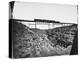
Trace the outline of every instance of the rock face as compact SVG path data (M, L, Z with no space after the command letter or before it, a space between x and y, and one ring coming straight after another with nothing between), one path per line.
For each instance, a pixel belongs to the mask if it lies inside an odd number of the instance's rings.
M13 26L12 24L13 32L13 39L12 37L13 43L13 52L14 52L13 54L14 58L19 58L34 57L40 57L47 56L60 55L64 55L68 54L69 56L73 42L74 36L76 33L77 29L77 25L73 25L64 27L61 27L53 29L46 30L34 29L28 27L23 24L20 23L16 21L13 21Z

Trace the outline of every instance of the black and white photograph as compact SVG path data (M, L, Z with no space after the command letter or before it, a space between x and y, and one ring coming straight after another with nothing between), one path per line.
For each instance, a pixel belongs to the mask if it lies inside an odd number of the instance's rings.
M15 1L11 1L10 3L9 1L9 57L14 59L17 58L29 58L44 57L55 56L72 55L78 55L78 5L59 4L47 3L28 2Z

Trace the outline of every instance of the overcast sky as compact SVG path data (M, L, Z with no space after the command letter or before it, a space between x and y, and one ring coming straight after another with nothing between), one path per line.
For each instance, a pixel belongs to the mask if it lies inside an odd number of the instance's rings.
M66 5L54 4L50 3L52 4L48 3L49 4L45 3L34 3L30 2L32 3L28 2L15 2L14 7L13 14L13 18L18 19L30 20L39 19L46 19L58 21L68 23L77 23L77 6L75 5Z

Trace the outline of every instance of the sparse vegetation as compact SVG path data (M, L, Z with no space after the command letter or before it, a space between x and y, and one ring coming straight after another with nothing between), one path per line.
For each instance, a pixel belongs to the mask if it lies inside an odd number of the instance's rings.
M61 55L68 54L69 56L73 42L74 36L77 30L77 26L78 25L74 24L70 26L61 27L52 29L46 30L32 29L22 24L15 21L13 21L13 27L12 25L13 29L13 39L14 47L13 45L14 49L13 47L14 51L14 56L15 58L26 57L31 57L46 56Z

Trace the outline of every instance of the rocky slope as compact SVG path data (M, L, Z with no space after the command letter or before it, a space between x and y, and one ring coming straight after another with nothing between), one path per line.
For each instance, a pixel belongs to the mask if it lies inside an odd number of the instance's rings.
M15 58L19 58L32 57L40 57L47 56L60 55L64 55L68 54L69 56L73 42L74 36L77 30L77 25L73 25L69 26L56 28L54 29L44 30L36 29L32 29L16 21L13 21L13 27L12 25L13 29L13 45L14 43L13 48L14 49L13 52L14 52L13 55Z

